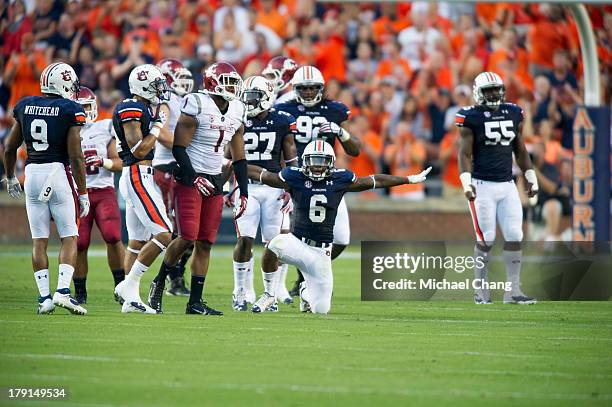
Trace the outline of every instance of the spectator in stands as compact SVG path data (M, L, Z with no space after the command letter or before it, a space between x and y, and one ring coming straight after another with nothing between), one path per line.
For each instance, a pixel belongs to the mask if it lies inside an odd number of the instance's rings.
M399 117L402 113L402 109L405 104L405 97L404 92L401 91L394 76L388 76L383 78L380 84L380 90L384 103L384 107L392 122L392 128L397 122Z
M18 100L25 96L40 95L40 75L48 63L43 52L34 47L34 35L31 33L27 33L22 36L21 52L12 54L7 64L3 73L3 81L10 87L11 95L9 102L10 108L14 107Z
M98 119L101 120L107 118L112 118L112 112L115 104L121 101L125 96L118 90L117 90L113 81L111 75L108 71L100 72L98 79L99 83L99 87L96 93L98 109Z
M405 176L422 171L426 156L426 150L424 144L419 140L415 136L411 131L411 126L406 121L400 121L396 127L393 142L388 145L384 151L384 159L386 164L390 167L392 175ZM414 200L421 200L425 198L424 185L420 184L409 184L391 189L391 197L395 199Z
M257 23L267 27L274 31L280 38L284 38L286 34L286 29L287 23L286 16L283 16L275 6L274 0L261 0L260 5L260 9L257 13L256 19Z
M464 84L459 84L461 85L456 86L453 92L452 100L452 104L446 111L444 119L444 128L445 132L448 132L455 128L455 116L458 111L462 108L473 104L472 90L469 86Z
M401 31L398 37L398 40L402 48L401 55L409 61L411 68L416 70L420 69L423 62L426 58L434 49L437 42L441 35L439 31L429 25L429 21L426 12L422 11L413 11L412 18L413 25Z
M197 38L196 42L198 45L203 44L211 44L213 40L213 32L209 17L204 14L199 14L195 20L196 26L196 32Z
M62 14L57 25L57 29L50 37L48 41L48 47L46 51L47 60L53 59L56 51L63 50L69 53L69 59L64 61L72 65L77 61L80 47L87 44L87 40L84 37L84 28L77 32L75 29L74 24L70 16L66 14Z
M237 28L234 13L230 11L223 14L222 26L219 29L215 28L214 37L214 46L217 51L217 61L222 61L237 64L242 60L241 43L243 33ZM244 31L244 25L241 30Z
M226 19L226 15L230 14L233 15L234 25L238 31L244 31L248 30L250 25L248 11L240 5L238 0L223 0L222 2L223 6L218 9L214 12L214 20L213 25L215 32L217 32L225 29Z
M82 46L80 49L74 48L78 50L78 57L77 61L73 66L79 78L80 84L94 90L98 88L98 73L96 69L95 56L91 47L89 46Z
M399 44L394 40L392 39L383 45L382 50L382 59L379 63L376 72L377 83L385 77L393 77L398 84L403 88L407 88L412 79L413 73L409 61L405 58L401 57Z
M205 68L215 62L213 47L209 43L201 43L197 48L195 57L187 60L185 63L186 68L190 70L194 79L194 90L199 88L202 83L202 73Z
M36 43L40 43L39 46L47 46L48 41L55 31L60 17L63 11L63 5L61 1L57 0L38 0L34 13L34 23L33 27L34 39Z
M349 82L360 81L367 81L375 75L378 65L377 61L373 57L373 53L371 45L367 42L363 41L357 45L357 58L349 62L348 67L348 78Z
M459 133L457 126L452 126L445 135L440 144L439 159L443 174L442 178L443 182L442 196L446 199L451 198L464 199L463 189L459 178L458 159Z
M128 80L129 74L134 67L146 63L154 63L154 59L152 56L148 55L143 52L144 42L144 38L139 35L134 35L128 43L126 53L118 57L116 63L111 70L111 76L121 91L126 97L130 94Z
M2 40L3 45L2 50L2 55L5 59L9 57L14 53L17 53L21 51L22 38L24 34L31 32L33 24L32 19L27 15L23 0L17 0L9 6L7 14L8 18L6 21L3 21Z

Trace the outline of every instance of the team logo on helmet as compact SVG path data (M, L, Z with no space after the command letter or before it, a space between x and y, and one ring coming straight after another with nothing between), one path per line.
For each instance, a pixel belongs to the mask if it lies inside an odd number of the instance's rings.
M142 70L137 73L137 79L141 81L146 81L148 79L147 72L147 71Z
M64 81L68 81L72 80L70 71L67 70L62 72L61 71L62 78Z

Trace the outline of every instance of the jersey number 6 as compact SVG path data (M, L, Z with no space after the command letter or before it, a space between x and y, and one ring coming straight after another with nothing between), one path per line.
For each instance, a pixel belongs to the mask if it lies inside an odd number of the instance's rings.
M320 194L316 194L311 197L310 202L309 219L314 223L321 223L325 220L326 214L326 208L320 204L327 204L327 196Z

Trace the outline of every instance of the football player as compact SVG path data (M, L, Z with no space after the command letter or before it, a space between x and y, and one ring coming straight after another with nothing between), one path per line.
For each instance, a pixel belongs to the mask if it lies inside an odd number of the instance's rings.
M295 98L295 94L291 88L291 81L298 68L297 63L292 59L282 56L276 56L271 59L262 71L262 76L266 78L272 84L274 91L274 103L278 104L287 102Z
M406 177L380 174L357 178L354 173L348 170L335 168L335 155L333 147L324 140L316 140L309 143L304 150L301 167L288 167L277 173L255 166L249 166L249 178L273 187L289 190L294 203L294 220L291 233L278 235L269 242L262 258L262 273L264 273L264 292L252 307L252 311L257 313L267 311L274 303L275 290L274 275L277 271L279 261L294 265L303 271L305 279L300 286L300 311L326 314L330 311L333 282L331 263L334 235L334 223L338 221L336 215L345 192L356 192L376 188L386 188L406 184L424 182L431 167L419 174Z
M168 112L168 120L161 132L156 144L153 165L155 172L154 179L161 191L169 218L173 221L173 226L176 226L173 210L174 206L174 189L175 183L173 172L178 167L172 153L172 148L174 137L174 131L180 115L181 103L185 95L192 92L194 84L193 77L190 71L184 67L182 63L175 59L162 59L157 65L165 77L170 90L170 100L161 107ZM171 271L168 277L170 285L165 293L172 295L188 296L190 293L185 284L184 275L185 267L192 251L190 246L185 252L175 268ZM172 237L177 237L175 231Z
M253 76L245 80L242 95L242 100L246 108L247 120L245 124L244 147L248 163L262 167L269 171L277 173L281 170L281 160L287 166L297 165L296 147L294 143L295 119L287 113L272 108L274 97L272 84L260 76ZM235 311L247 311L247 302L254 303L255 297L252 281L253 256L252 249L259 225L261 224L262 241L267 242L283 230L288 231L289 227L288 213L290 209L290 198L288 194L253 180L249 180L249 197L246 213L235 222L238 240L234 250L233 262L234 276L233 307ZM277 300L288 304L293 302L283 282L276 290ZM284 264L278 274L286 273L288 268Z
M87 120L83 107L74 101L79 92L79 81L72 67L64 63L53 63L43 70L40 80L40 89L43 96L24 97L15 106L13 113L16 120L7 138L4 156L7 189L10 197L19 198L22 189L14 173L18 148L25 141L28 156L25 168L26 179L25 183L26 207L33 242L32 259L35 280L39 289L38 314L48 314L53 312L56 306L64 308L74 314L83 315L88 312L70 295L70 285L76 260L78 228L78 218L87 216L90 207L85 178L85 165L79 137L81 128ZM59 259L59 274L57 288L52 298L50 293L47 248L52 218L55 223L61 240Z
M222 312L209 307L202 299L204 284L208 269L211 248L214 243L221 219L223 203L222 188L222 174L224 147L229 144L233 160L232 164L240 191L235 213L236 220L244 213L248 199L248 181L243 139L244 129L243 121L245 110L240 98L242 79L232 64L220 62L209 66L203 73L203 90L185 97L174 135L173 154L179 167L175 192L175 210L177 218L178 237L172 241L167 250L159 272L151 284L149 295L149 304L160 313L162 309L162 296L165 280L170 270L175 266L186 249L194 243L194 251L191 266L191 291L186 310L186 314L222 315Z
M77 264L73 279L75 290L75 299L81 304L85 304L87 300L86 282L88 271L87 255L94 219L107 246L108 263L114 279L114 287L124 279L124 247L121 241L121 218L115 190L113 172L120 172L122 168L122 162L117 152L115 140L115 133L111 119L96 121L98 115L96 97L94 93L87 87L81 87L76 101L83 106L86 116L86 123L81 130L81 146L84 154L86 167L86 184L91 206L89 214L82 219L79 225L77 244Z
M341 126L350 118L350 111L348 107L341 103L324 98L324 88L325 82L321 72L314 66L303 66L296 71L291 81L295 94L295 99L275 106L278 110L284 111L296 117L297 132L295 136L298 157L302 156L306 145L316 138L321 138L334 146L337 138L349 156L358 156L360 152L360 143L345 129ZM350 242L350 233L348 213L345 201L343 199L338 209L338 218L335 223L333 252L332 259L337 258ZM297 295L298 284L303 280L303 276L298 272L298 280L291 291L292 295ZM323 124L327 124L327 131L321 133L320 129Z
M165 77L155 65L145 64L133 68L128 79L132 98L124 100L117 105L113 113L113 125L117 135L119 155L123 162L123 168L120 183L120 190L126 202L126 222L129 240L126 255L126 265L133 261L131 268L125 279L116 286L115 293L122 304L122 313L135 312L153 314L157 312L142 301L139 293L140 279L160 253L164 251L171 241L173 228L166 211L163 199L153 180L154 170L152 166L152 160L154 156L154 148L167 119L164 111L159 108L154 112L152 106L158 106L170 97Z
M513 154L526 179L529 197L534 197L538 191L538 184L535 172L523 139L522 132L524 114L520 107L511 103L505 103L505 87L498 74L491 72L483 72L476 77L473 86L474 106L464 107L456 115L456 123L460 132L460 144L458 156L461 182L469 205L477 240L475 247L475 256L483 259L483 267L475 267L475 279L487 281L489 253L495 238L497 219L505 241L503 255L507 273L507 280L511 283L512 289L504 294L504 303L533 304L536 300L525 295L520 289L522 224L522 207L517 189L512 177ZM474 298L476 304L492 304L489 289L478 289Z

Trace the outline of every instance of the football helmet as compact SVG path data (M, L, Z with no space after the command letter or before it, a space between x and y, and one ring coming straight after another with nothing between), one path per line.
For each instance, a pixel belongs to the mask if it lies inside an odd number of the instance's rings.
M60 96L64 98L74 100L78 96L80 86L78 78L74 70L69 64L59 62L61 63L53 63L47 66L43 71L40 78L40 85L41 93L46 94L52 94Z
M87 87L81 87L77 97L76 101L83 106L86 115L86 119L88 123L93 123L97 119L98 115L96 96L92 90Z
M292 59L282 56L276 56L270 60L265 68L263 69L262 74L272 85L276 94L288 87L298 67L297 63Z
M177 95L182 96L193 91L194 83L193 76L189 70L185 68L181 62L175 59L163 59L157 63L157 66L165 77L168 85L172 91L174 91Z
M291 82L295 91L297 101L305 106L310 107L314 106L322 101L325 81L320 71L315 66L303 66L296 71Z
M129 76L129 88L132 95L136 95L141 97L153 104L157 104L165 100L169 100L169 88L165 77L157 66L150 64L144 64L133 68Z
M242 79L235 68L231 64L223 62L219 62L211 65L203 72L203 92L206 93L223 97L225 100L230 101L234 99L239 99L242 87Z
M306 146L302 155L302 168L305 175L313 180L318 181L330 176L334 168L336 156L333 147L328 143L321 139L312 141Z
M274 90L272 84L262 76L251 76L244 81L244 83L241 95L241 99L244 104L246 109L247 117L251 118L256 116L262 112L269 110L272 106L274 98Z
M496 108L504 102L505 98L505 87L501 78L499 75L493 72L482 72L475 78L473 86L473 98L477 104L491 108Z

